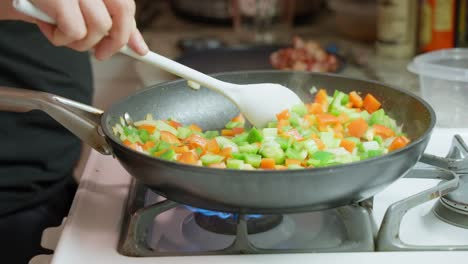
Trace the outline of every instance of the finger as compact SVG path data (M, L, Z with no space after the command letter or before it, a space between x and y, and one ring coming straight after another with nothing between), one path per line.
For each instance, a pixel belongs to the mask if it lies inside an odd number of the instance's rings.
M148 46L144 40L139 30L135 28L135 29L132 33L129 40L128 45L131 49L140 55L142 55L142 56L147 54L149 50Z
M130 0L104 0L104 4L106 5L108 11L112 17L112 28L108 36L99 43L95 50L95 54L96 58L101 59L105 59L109 57L115 53L123 46L127 43L129 39L132 32L136 27L134 19L135 5L134 1Z
M58 0L34 0L34 4L54 19L56 22L55 26L50 25L46 26L44 22L36 22L43 33L53 45L60 46L79 40L85 37L87 33L86 25L77 0L62 1Z
M90 0L80 0L80 8L84 18L87 28L87 34L85 38L67 45L69 47L79 51L85 51L91 49L107 35L109 31L112 27L112 21L106 7L102 1Z

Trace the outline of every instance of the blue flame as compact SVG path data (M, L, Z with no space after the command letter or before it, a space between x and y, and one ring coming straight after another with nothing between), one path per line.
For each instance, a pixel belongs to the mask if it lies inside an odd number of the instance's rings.
M214 216L218 217L222 219L225 219L237 217L237 214L228 213L224 212L220 212L203 209L193 207L189 206L186 206L189 210L193 212L200 213L207 216ZM251 215L247 215L247 219L261 218L263 216L260 214L249 214Z

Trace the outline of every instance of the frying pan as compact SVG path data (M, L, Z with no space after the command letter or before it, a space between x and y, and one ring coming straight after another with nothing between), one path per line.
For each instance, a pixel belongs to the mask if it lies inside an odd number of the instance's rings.
M104 113L97 109L51 94L0 87L0 110L23 112L35 109L40 109L46 112L94 148L104 154L113 154L130 174L156 192L174 201L196 207L219 211L246 213L287 213L328 209L361 201L374 195L401 177L412 168L421 156L428 142L435 123L435 114L431 107L420 98L403 90L377 82L354 79L337 75L286 71L245 71L216 74L215 77L225 81L242 84L266 82L279 83L293 90L306 102L313 101L314 95L309 93L310 87L324 88L331 94L336 88L344 92L357 91L364 94L370 92L378 98L389 115L397 120L398 124L404 124L404 130L412 141L408 146L385 155L349 164L299 170L261 171L244 171L193 166L155 158L135 151L124 146L112 132L112 128L127 111L134 120L143 120L148 112L156 119L174 118L186 124L196 123L204 129L212 130L221 128L233 117L238 114L237 108L226 98L208 89L191 90L183 79L149 87L138 92L113 105ZM268 100L267 93L264 98L258 100ZM107 176L112 180L112 175Z

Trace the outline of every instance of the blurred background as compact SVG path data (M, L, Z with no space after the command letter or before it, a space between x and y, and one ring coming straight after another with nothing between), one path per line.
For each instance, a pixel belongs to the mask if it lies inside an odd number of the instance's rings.
M323 72L330 72L386 82L420 94L418 76L409 72L406 67L416 55L446 48L463 47L467 46L466 19L466 1L461 0L253 0L137 0L137 22L152 50L161 54L178 60L187 65L208 73L236 70L263 69L288 69ZM175 77L121 55L117 55L107 62L93 61L95 75L96 93L95 104L104 109L116 100L143 87L175 78Z

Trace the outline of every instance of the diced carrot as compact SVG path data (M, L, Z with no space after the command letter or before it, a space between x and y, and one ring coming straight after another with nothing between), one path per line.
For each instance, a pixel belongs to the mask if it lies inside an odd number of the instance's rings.
M381 107L381 103L371 94L367 94L363 102L363 108L369 112L370 113L372 113L376 111Z
M235 122L245 123L245 119L241 113L239 115L235 117L230 121Z
M233 135L237 135L242 133L244 132L244 128L240 127L235 127L231 129L233 130L232 131Z
M260 166L263 169L275 169L275 160L271 158L262 158Z
M227 136L231 137L234 136L234 133L232 129L222 129L221 131L221 135L223 136Z
M280 131L282 131L284 127L289 126L290 124L289 120L282 119L278 121L277 128Z
M290 130L283 133L287 138L291 137L296 140L299 141L303 140L304 139L302 135L295 129L290 129Z
M177 129L178 128L182 126L182 124L178 122L173 120L169 120L167 123L171 126Z
M348 132L348 134L354 137L358 137L359 138L363 136L367 130L368 129L368 125L366 121L364 119L360 118L350 122L351 123L347 126Z
M404 147L410 142L410 140L404 136L400 136L396 138L395 138L389 147L389 151L393 151Z
M213 168L217 168L224 169L226 168L226 164L223 162L219 163L216 163L208 165L208 167Z
M341 132L335 132L334 137L340 139L344 138L343 133Z
M348 102L348 104L347 102L345 106L348 108L352 108L353 106L354 105L350 102Z
M123 141L123 144L128 147L132 149L136 150L137 146L136 148L137 145L133 143L132 143L127 139Z
M288 166L293 164L297 165L301 165L301 161L296 159L286 159L285 161L285 165Z
M145 150L148 150L154 147L155 146L155 142L153 141L148 141L141 147Z
M180 162L188 164L196 164L198 162L198 158L194 153L189 151L190 152L184 152L179 155L177 159Z
M318 138L314 138L315 143L316 143L319 150L323 150L327 147L326 146L323 142L323 141Z
M152 134L156 129L156 127L151 125L143 125L136 127L140 130L145 130L150 134Z
M393 130L385 126L377 124L376 123L373 127L374 131L375 134L380 136L383 138L387 138L395 136L395 134Z
M210 139L212 140L208 140L206 146L206 151L215 154L219 153L221 150L219 145L216 140L217 139Z
M323 105L328 105L328 97L327 93L325 89L320 89L317 93L315 97L314 102Z
M201 128L198 126L194 124L191 124L188 128L191 130L195 131L202 132L202 128Z
M202 149L203 150L205 150L207 144L207 140L199 135L195 134L191 134L186 140L185 138L185 142L189 145L190 148L194 149L198 147Z
M346 149L347 151L352 152L354 149L356 145L356 143L350 140L342 139L340 143L340 146Z
M340 122L339 118L331 114L325 113L321 114L316 114L317 122L319 125L326 125L324 126L331 124L335 124Z
M284 110L276 115L276 116L278 120L288 120L290 116L290 113L288 109L286 109Z
M363 101L360 95L359 95L354 91L353 91L349 93L349 100L353 107L357 108L361 108L363 105Z
M178 146L172 145L171 148L172 149L177 153L182 153L190 151L188 146L182 145L184 146Z
M312 103L307 105L308 112L312 114L319 114L324 113L324 105L322 104L316 103Z
M173 134L167 131L161 131L160 134L161 140L162 140L168 143L173 144L179 144L181 143L179 139Z
M232 156L232 148L230 147L225 147L227 148L223 148L220 152L219 155L221 155L225 157L227 160L227 158L231 158Z

